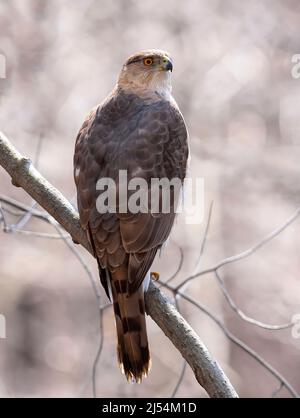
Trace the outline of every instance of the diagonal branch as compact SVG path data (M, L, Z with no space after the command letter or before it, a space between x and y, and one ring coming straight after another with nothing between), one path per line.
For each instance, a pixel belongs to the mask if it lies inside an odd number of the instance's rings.
M168 300L152 283L146 296L147 311L150 315L172 342L191 367L197 380L211 397L221 397L234 398L238 396L228 379L216 361L212 358L207 349L199 337ZM81 228L78 215L72 206L57 189L52 186L34 167L29 159L22 156L2 133L0 133L0 164L10 174L13 184L21 187L56 220L72 237L74 241L80 243L91 253L91 249L85 233Z
M30 159L23 156L15 149L4 135L0 132L0 165L10 174L13 184L22 188L40 205L71 235L74 241L79 242L91 253L91 249L87 237L80 225L78 214L73 207L60 192L49 183L34 167Z

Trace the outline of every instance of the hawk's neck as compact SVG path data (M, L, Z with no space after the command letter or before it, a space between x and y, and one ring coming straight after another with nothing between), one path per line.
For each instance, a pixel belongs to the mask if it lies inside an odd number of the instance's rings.
M152 83L149 83L145 85L135 84L131 82L124 82L120 80L117 85L117 90L120 90L127 94L133 94L139 97L144 100L152 102L163 100L168 100L169 102L172 98L171 92L172 88L171 87L171 83L169 78L165 78L162 82L160 79L159 81L154 79Z

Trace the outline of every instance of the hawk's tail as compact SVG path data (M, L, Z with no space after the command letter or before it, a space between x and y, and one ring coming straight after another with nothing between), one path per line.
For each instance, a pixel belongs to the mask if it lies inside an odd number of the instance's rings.
M117 348L119 365L122 371L125 375L128 381L135 381L140 384L142 377L146 377L150 369L150 357L146 327L144 293L143 286L140 286L138 290L128 296L127 289L128 280L118 280L114 279L111 283L117 332L118 342Z

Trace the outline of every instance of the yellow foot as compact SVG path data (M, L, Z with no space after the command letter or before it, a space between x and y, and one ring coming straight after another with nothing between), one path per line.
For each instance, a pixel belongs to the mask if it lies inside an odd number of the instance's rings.
M151 272L150 275L152 280L157 281L159 280L160 276L161 275L157 272Z

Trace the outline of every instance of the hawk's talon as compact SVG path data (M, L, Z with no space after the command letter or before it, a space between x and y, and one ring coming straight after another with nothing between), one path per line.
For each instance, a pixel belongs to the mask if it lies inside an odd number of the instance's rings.
M152 280L157 281L159 280L160 276L161 275L157 272L151 272L150 275Z
M21 187L19 183L17 181L17 179L16 181L13 177L11 180L12 185L16 187Z

